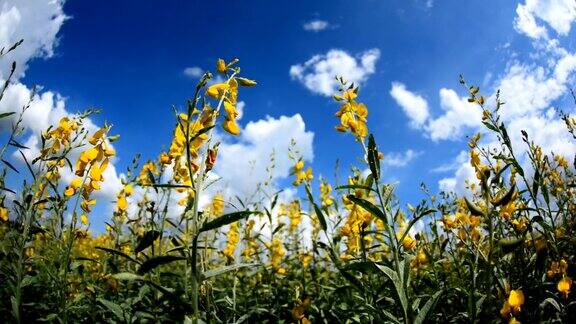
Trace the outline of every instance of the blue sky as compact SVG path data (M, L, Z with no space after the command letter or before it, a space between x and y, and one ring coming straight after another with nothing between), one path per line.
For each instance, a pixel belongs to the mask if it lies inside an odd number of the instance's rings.
M359 61L362 54L372 49L380 52L372 71L366 72L361 83L360 99L369 107L369 126L386 155L400 159L386 168L387 179L399 182L398 192L407 202L420 200L419 183L424 181L435 191L439 189L439 181L450 178L458 181L470 174L458 157L466 147L466 136L480 129L476 122L465 125L440 139L434 139L432 122L452 109L450 104L442 105L443 98L448 102L449 93L439 91L453 89L461 97L466 95L457 82L461 72L470 83L482 85L488 96L501 86L517 90L527 89L516 81L534 77L537 87L554 77L554 69L564 57L568 61L567 76L557 82L559 88L544 103L533 110L529 117L542 116L551 107L568 105L567 90L574 78L571 56L574 49L574 32L570 30L576 11L569 1L460 1L456 0L330 1L165 1L161 2L135 1L77 1L57 2L61 12L68 17L59 27L51 40L51 53L36 53L27 58L28 69L20 79L23 85L41 84L43 89L63 96L67 111L75 112L90 107L102 107L103 113L93 118L96 125L108 120L122 139L115 144L119 157L115 165L120 174L135 154L142 153L145 158L152 158L169 145L174 122L171 105L181 106L192 95L196 79L182 72L187 68L213 69L217 58L239 58L243 74L260 82L257 87L241 91L240 98L245 104L241 125L271 117L301 115L307 131L314 133L312 145L313 165L315 171L331 177L336 159L341 159L341 175L345 174L349 166L356 164L360 151L351 136L335 133L337 104L330 98L312 91L289 73L292 66L304 63L316 55L325 55L331 50L340 50ZM428 118L416 127L409 125L412 117L390 92L394 82L404 84L407 95L425 102ZM306 30L303 25L316 21L328 25L322 30ZM519 6L534 19L536 27L519 18ZM1 0L0 7L5 13L10 6L19 6L18 2ZM574 151L574 145L560 148L568 154ZM404 160L407 150L413 150L413 158ZM546 35L536 33L537 27L546 28ZM290 182L279 176L279 186ZM41 25L33 35L43 34ZM35 1L26 1L34 11ZM560 10L562 19L553 19L559 15L553 10ZM431 172L442 166L445 172ZM452 116L447 122L460 119ZM537 68L545 69L540 76Z

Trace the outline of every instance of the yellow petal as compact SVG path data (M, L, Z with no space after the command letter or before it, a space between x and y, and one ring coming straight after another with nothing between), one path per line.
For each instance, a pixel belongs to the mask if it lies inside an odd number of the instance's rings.
M226 119L223 124L223 129L233 135L239 135L240 133L240 129L238 125L235 120L232 120Z
M227 72L225 71L227 70L225 61L222 59L218 59L216 66L218 72L223 73Z

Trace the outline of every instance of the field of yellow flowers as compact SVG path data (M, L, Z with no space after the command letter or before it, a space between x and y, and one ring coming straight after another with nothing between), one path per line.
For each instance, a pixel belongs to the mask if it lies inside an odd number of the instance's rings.
M336 186L316 176L294 149L290 154L293 161L293 182L304 198L281 203L276 192L265 200L234 207L229 198L217 193L207 207L199 206L199 198L210 184L207 175L218 160L218 143L211 132L219 126L231 136L239 134L237 103L239 94L258 83L241 75L238 60L226 61L219 59L213 71L225 81L211 84L212 73L204 73L184 111L176 114L172 141L156 160L141 163L135 159L117 196L115 212L107 217L105 233L93 234L89 227L91 210L97 202L94 197L105 179L101 176L115 153L110 144L118 139L109 125L89 134L83 123L95 110L65 117L42 134L42 147L38 156L28 159L22 154L27 167L19 170L4 159L0 180L0 323L62 322L105 322L128 323L171 322L198 323L384 323L575 322L576 300L571 289L575 273L576 241L576 180L573 163L560 156L546 156L524 131L522 145L527 145L530 165L521 166L504 124L499 118L502 102L487 103L478 88L460 80L470 99L483 108L482 124L499 139L500 147L479 147L480 133L469 138L470 163L475 170L478 184L469 184L474 194L468 197L431 193L423 184L422 189L427 198L416 206L402 204L395 196L393 186L382 181L380 166L383 156L368 126L369 109L360 100L358 87L339 76L340 92L334 95L336 130L354 137L358 146L349 148L365 164L347 174L347 184ZM20 123L27 107L0 116L18 115L0 156L28 149L19 143ZM168 197L179 192L184 212L178 217L168 217ZM127 198L137 190L150 193L137 202L137 212L131 215ZM26 179L21 188L8 188L5 175L17 172ZM576 139L576 119L565 114L566 130ZM67 184L59 173L68 167L77 177ZM427 224L422 232L410 231L418 221ZM71 150L82 150L77 160L69 160ZM161 175L170 168L172 176L167 182ZM10 79L0 90L0 99L10 85ZM16 45L1 54L18 49ZM303 243L311 240L312 249Z

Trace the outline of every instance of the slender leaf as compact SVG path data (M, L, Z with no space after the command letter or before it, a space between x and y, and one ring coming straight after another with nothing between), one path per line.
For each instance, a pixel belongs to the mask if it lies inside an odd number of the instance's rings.
M386 224L387 222L385 214L376 206L370 202L366 200L361 198L357 198L356 196L352 195L348 195L347 198L356 204L360 206L373 215L381 220Z
M260 212L254 211L239 211L237 212L233 212L222 216L214 220L207 222L201 227L200 232L203 232L219 228L226 225L248 217L253 214L257 214Z
M187 258L181 256L167 255L162 255L164 256L159 256L151 258L142 263L142 264L138 270L138 274L143 274L149 272L159 266L177 261L184 260Z
M319 207L314 201L312 194L308 185L305 186L308 198L310 202L313 206L315 213L323 230L326 231L327 229L327 224L324 215L322 211Z
M98 246L94 248L110 253L121 256L129 260L138 264L142 264L139 261L133 258L127 254L121 251L113 249Z
M232 271L247 267L257 266L258 265L254 263L250 264L245 263L243 264L236 264L215 269L207 271L205 271L202 275L203 278L206 279L213 277Z
M155 230L149 230L142 236L138 238L138 242L136 247L135 249L135 253L138 253L144 250L153 244L154 241L159 237L161 233L159 231Z
M435 306L439 298L443 291L441 290L435 293L426 303L419 312L415 319L413 323L415 324L419 324L424 323L424 322L427 318L430 312Z
M117 318L122 320L123 321L125 320L124 316L124 312L121 306L113 302L100 298L96 299L104 306L114 314Z

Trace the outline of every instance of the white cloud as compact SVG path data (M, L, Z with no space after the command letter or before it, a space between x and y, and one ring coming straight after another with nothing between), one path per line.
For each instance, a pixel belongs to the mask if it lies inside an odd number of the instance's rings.
M474 169L469 162L469 153L466 151L461 151L459 154L450 165L448 169L455 170L455 171L453 176L441 179L438 183L439 189L446 192L454 192L460 195L469 193L466 189L466 182L477 182L477 180Z
M214 171L222 179L213 186L212 190L223 190L227 197L239 196L243 198L250 197L256 189L258 183L264 183L270 176L267 170L271 163L270 158L272 153L274 168L271 175L272 187L277 186L277 181L288 177L293 163L288 157L288 150L291 140L295 140L297 149L306 161L311 161L313 157L313 133L305 130L305 124L300 114L289 117L283 116L276 118L268 117L257 121L249 122L244 128L237 142L229 142L226 136L221 137L222 141L219 148L218 159Z
M450 89L443 88L439 90L440 102L440 106L445 113L441 116L430 120L425 127L431 139L435 141L448 139L453 140L457 139L462 136L463 131L468 128L473 128L481 125L481 118L482 114L481 110L477 105L469 103L465 97L459 97L455 91Z
M547 38L547 31L546 27L538 25L535 18L528 8L524 5L518 5L516 10L517 16L515 19L514 26L517 31L525 34L531 38L538 39L543 38Z
M307 31L317 32L325 30L332 26L326 21L320 20L316 19L318 20L313 20L303 24L303 29Z
M395 100L398 105L402 108L410 120L410 125L415 128L420 128L429 117L429 110L427 101L421 96L407 90L404 84L397 82L393 82L391 87L390 94Z
M203 76L204 70L197 66L192 66L194 67L189 67L185 68L183 72L184 74L185 75L192 78L199 78Z
M572 0L526 0L525 4L519 4L516 9L517 15L514 24L516 30L534 39L546 39L548 36L546 27L538 24L537 19L544 21L561 36L565 36L569 34L572 22L576 21L576 1Z
M41 91L32 97L32 90L18 81L23 75L30 60L39 57L48 58L52 56L57 45L57 33L67 17L63 12L63 0L46 1L42 0L23 0L19 1L5 0L0 5L0 48L7 48L20 39L24 38L24 43L1 60L0 73L0 80L3 84L3 77L7 76L12 61L16 61L18 65L17 71L0 104L0 112L16 112L16 115L3 119L0 123L0 131L5 131L9 129L24 106L32 99L29 107L24 114L21 126L25 129L23 144L31 148L23 151L27 159L31 160L37 156L39 152L41 132L45 130L51 125L55 125L62 117L73 114L66 109L64 98L55 92L49 91ZM105 180L100 191L93 196L107 202L115 199L115 195L121 186L120 180L114 165L114 160L103 174ZM68 167L61 168L62 183L66 183L72 180L73 176ZM91 134L99 128L88 118L85 122L84 126ZM68 156L73 162L80 152L76 149ZM11 156L20 161L21 155L16 152Z
M38 57L51 57L57 44L57 34L63 23L67 18L63 11L63 7L64 0L55 0L51 1L41 0L3 0L0 4L0 48L5 47L6 49L21 39L24 39L24 43L15 51L13 51L0 61L0 79L5 79L8 75L12 61L16 61L18 64L15 76L17 79L23 75L27 67L27 63L30 59Z
M236 107L238 114L236 118L238 120L242 119L242 118L244 114L245 102L243 101L239 101L236 106Z
M409 149L402 153L391 153L385 154L385 156L382 164L386 166L395 167L403 167L422 154L422 152L415 151L411 149Z
M312 92L326 96L332 96L337 90L339 85L334 76L341 76L347 80L359 84L365 82L371 74L375 73L375 67L380 55L380 51L376 49L367 50L354 57L342 50L337 49L333 49L324 54L319 54L314 56L303 64L298 64L291 66L289 73L292 78L299 81Z
M567 94L569 87L575 80L576 64L576 53L571 53L561 46L558 39L550 38L547 27L539 23L544 22L560 36L565 36L569 34L572 22L576 21L576 1L570 0L528 0L523 4L518 5L514 26L517 31L537 41L533 42L534 52L529 55L531 62L518 62L512 58L505 73L497 79L490 88L501 90L501 100L505 102L500 111L502 121L506 124L515 154L529 176L531 170L526 154L526 147L521 138L521 130L526 130L532 141L541 146L546 154L552 153L559 154L572 159L576 153L576 147L562 120L558 116L553 104ZM439 181L439 189L464 193L465 181L475 179L473 170L469 163L468 153L462 152L451 165L438 168L439 172L455 170L454 174ZM486 135L481 146L490 147L499 146L498 140L491 134ZM489 97L488 102L494 102L495 94ZM478 125L477 130L483 129Z
M460 138L464 130L477 127L481 125L481 110L477 105L469 103L465 97L459 97L454 90L443 88L439 90L440 103L443 113L436 118L430 117L428 103L423 97L412 92L406 89L405 85L397 82L393 82L390 94L396 102L403 110L410 120L410 126L417 129L424 129L426 136L434 141L445 140L455 140Z
M573 81L576 70L576 55L568 53L564 50L551 49L556 54L563 53L563 55L556 59L549 57L546 61L554 60L552 66L548 68L548 63L544 66L514 63L509 67L504 75L495 82L494 88L501 89L501 100L505 102L501 109L501 116L507 127L516 155L526 170L530 170L525 154L526 148L521 138L521 130L525 130L533 141L542 147L545 153L556 153L572 159L576 152L576 147L562 120L558 118L557 111L550 106L567 93L569 84ZM467 156L457 166L454 176L442 179L439 184L442 189L452 189L459 193L463 193L464 183L466 179L474 178ZM483 146L494 147L499 144L493 136L487 136L483 142ZM494 94L488 99L489 103L494 100Z
M501 90L502 98L506 103L502 110L502 114L504 118L509 119L529 113L535 113L544 109L548 108L550 104L561 96L567 91L569 84L569 77L576 69L576 55L568 54L555 62L555 66L551 69L541 66L533 66L517 63L513 64L507 71L505 75L497 82L496 87Z

